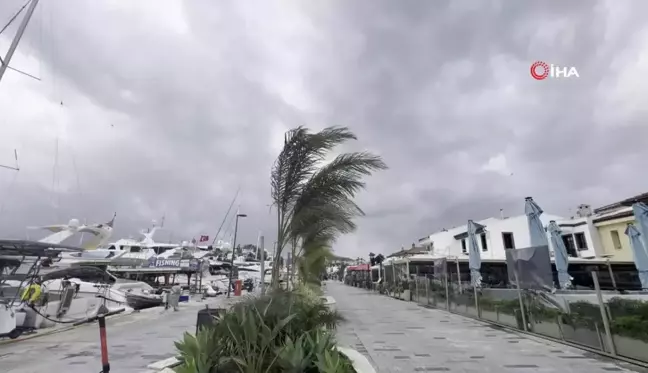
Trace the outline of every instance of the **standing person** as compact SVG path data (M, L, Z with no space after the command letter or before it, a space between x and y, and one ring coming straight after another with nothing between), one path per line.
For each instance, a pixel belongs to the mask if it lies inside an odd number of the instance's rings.
M178 311L179 309L179 300L181 293L182 290L179 284L176 284L172 286L172 287L169 294L169 305L173 307L174 311Z

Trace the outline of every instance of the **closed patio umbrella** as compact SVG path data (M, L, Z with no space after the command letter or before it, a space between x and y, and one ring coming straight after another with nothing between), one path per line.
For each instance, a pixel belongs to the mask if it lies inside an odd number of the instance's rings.
M468 220L468 224L467 229L469 244L469 264L471 279L471 284L475 287L481 287L481 283L482 277L480 272L481 266L481 260L479 248L477 241L477 230L485 227L470 220Z
M558 275L558 279L561 290L572 287L570 275L568 273L568 253L561 236L562 231L556 222L551 220L547 228L550 235L551 243L553 247L555 264Z
M644 248L648 251L648 205L641 202L637 202L632 205L633 212L635 217L637 227L642 236L642 240Z
M541 214L542 216L543 210L539 206L533 199L532 197L525 197L525 213L527 216L528 224L530 235L530 240L531 246L548 246L548 241L545 229L540 219Z
M629 237L634 259L635 265L638 272L639 278L643 289L648 289L648 254L642 241L642 233L632 224L628 224L625 234ZM644 242L645 238L643 238Z

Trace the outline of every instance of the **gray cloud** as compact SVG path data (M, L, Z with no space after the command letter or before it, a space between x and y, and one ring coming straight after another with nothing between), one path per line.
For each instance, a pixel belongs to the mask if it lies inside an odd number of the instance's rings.
M1 233L22 234L22 227L75 217L104 221L119 212L118 236L132 234L166 212L167 226L178 238L215 232L237 187L241 185L240 208L250 215L242 225L240 241L254 242L259 229L274 237L273 216L268 214L270 168L281 144L281 132L301 123L318 129L325 125L348 125L361 139L342 150L367 149L381 154L391 169L371 178L359 201L367 213L355 235L342 238L335 249L345 255L365 255L367 251L390 252L440 228L497 215L501 207L510 215L523 212L523 196L532 195L550 213L565 214L577 203L602 204L641 190L648 178L630 174L633 167L642 167L648 130L644 110L635 98L648 92L639 82L648 39L644 18L647 5L638 0L596 1L481 1L418 1L244 2L225 1L155 2L74 1L44 2L24 38L14 64L42 70L43 82L37 84L11 73L0 84L0 104L8 119L0 127L2 150L22 144L23 169L14 185L11 173L0 173L0 188L5 187ZM536 60L578 68L579 79L533 81L528 68ZM507 172L483 171L483 166L498 155L506 160ZM24 114L33 108L34 96L56 124L45 124L42 116ZM52 167L56 134L63 137L58 168ZM0 4L0 20L21 4L14 0ZM53 169L62 169L57 182L52 182ZM51 207L51 199L62 199L58 209ZM0 45L7 46L8 38L0 36Z

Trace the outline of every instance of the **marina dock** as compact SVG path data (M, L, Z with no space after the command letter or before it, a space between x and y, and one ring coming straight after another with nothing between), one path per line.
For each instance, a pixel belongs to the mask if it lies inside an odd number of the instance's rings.
M197 311L207 304L214 308L229 305L227 297L212 298L207 303L193 303L181 305L179 312L155 308L132 314L107 319L107 336L111 370L115 372L145 372L149 364L175 355L174 342L180 339L185 331L195 332ZM83 325L73 329L16 342L0 344L0 365L2 373L22 373L55 372L78 373L96 372L101 370L99 336L97 323ZM236 298L230 298L229 302L233 302Z

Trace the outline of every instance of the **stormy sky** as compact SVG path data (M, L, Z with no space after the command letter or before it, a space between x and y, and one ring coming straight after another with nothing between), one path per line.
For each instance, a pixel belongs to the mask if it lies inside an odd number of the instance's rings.
M129 236L165 215L165 231L156 237L161 241L186 239L203 234L214 236L238 187L242 188L236 204L249 217L241 221L239 243L255 243L260 230L272 243L276 224L270 210L270 168L281 147L284 131L303 124L315 130L330 125L349 126L360 139L337 151L367 150L380 154L391 168L372 177L357 201L368 215L360 220L357 233L341 238L334 247L338 255L366 256L369 251L389 253L439 229L498 215L501 207L507 215L523 214L523 197L532 196L548 212L569 217L578 203L601 205L645 191L648 177L644 167L648 152L647 94L648 52L648 2L640 0L434 1L410 0L278 1L137 0L42 0L10 65L42 79L38 81L10 70L0 82L0 164L13 165L13 149L18 149L20 172L0 169L0 234L16 238L25 237L25 226L67 222L71 217L90 222L108 221L117 211L115 238ZM579 78L534 80L528 70L537 61L577 69ZM4 24L25 0L0 1L0 22ZM17 22L0 35L0 50L3 56L17 28Z

